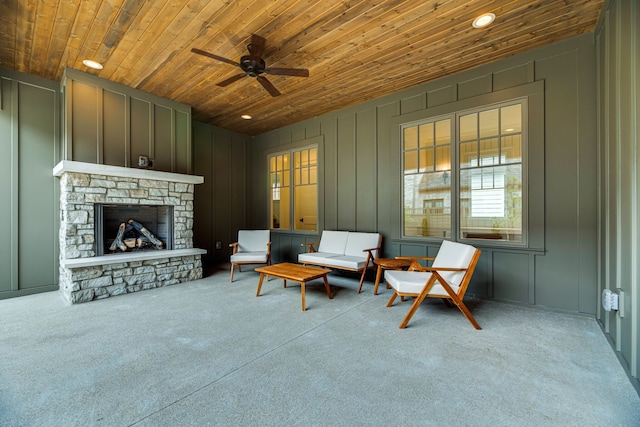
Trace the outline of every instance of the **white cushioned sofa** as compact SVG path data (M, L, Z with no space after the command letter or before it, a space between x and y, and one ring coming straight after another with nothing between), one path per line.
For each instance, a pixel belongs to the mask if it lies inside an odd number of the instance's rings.
M298 255L298 262L305 265L310 264L329 268L361 272L360 289L367 269L375 267L373 260L378 257L381 249L382 237L379 233L356 232L346 231L333 231L323 230L320 242L303 243L302 246L307 246L309 252Z

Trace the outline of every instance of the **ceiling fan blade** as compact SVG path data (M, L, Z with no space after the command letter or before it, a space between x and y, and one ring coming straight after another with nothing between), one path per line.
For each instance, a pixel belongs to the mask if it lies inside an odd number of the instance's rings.
M216 83L217 86L222 87L228 86L230 84L246 76L246 73L242 73L231 77L227 79L220 82Z
M250 55L249 54L250 59L258 61L262 56L266 42L264 38L258 35L253 34L248 48Z
M276 75L294 76L301 77L309 77L309 69L302 69L280 68L275 68L269 67L264 70L264 72L269 74Z
M273 86L271 82L264 77L260 75L256 77L256 78L261 85L274 97L281 95L279 91Z
M194 48L190 50L194 53L195 53L215 59L219 61L227 63L233 65L237 66L241 65L239 63L223 57L204 51L200 49Z

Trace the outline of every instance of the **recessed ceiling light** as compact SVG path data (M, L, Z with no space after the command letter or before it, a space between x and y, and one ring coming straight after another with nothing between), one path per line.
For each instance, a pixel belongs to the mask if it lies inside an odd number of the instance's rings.
M247 120L253 119L252 118L252 116L247 114L243 114L242 116L241 114L241 118Z
M491 13L486 13L481 15L474 19L472 26L475 28L483 28L491 24L495 19L495 14Z
M103 65L95 61L87 59L86 59L82 61L84 65L85 65L90 68L96 69L98 70L103 69Z

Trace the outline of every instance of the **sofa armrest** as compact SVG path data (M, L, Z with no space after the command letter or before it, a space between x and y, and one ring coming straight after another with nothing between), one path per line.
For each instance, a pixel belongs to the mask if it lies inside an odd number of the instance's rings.
M229 247L233 248L233 252L231 253L236 254L238 250L238 242L234 242L234 243L229 244Z
M314 245L319 245L320 242L309 242L307 243L302 243L301 246L307 246L308 248L308 253L311 253L316 252L316 247L315 249Z
M362 249L363 252L370 252L375 250L379 250L382 248L378 247L373 247L375 248Z
M379 246L377 247L364 249L361 251L366 252L367 252L367 258L365 266L365 271L370 264L370 262L372 262L377 258L373 255L373 251L377 251L378 257L380 257L380 255L381 247Z
M367 266L369 262L376 258L374 257L372 252L376 250L380 251L380 248L367 248L369 249L365 249L361 250L368 253L367 258Z

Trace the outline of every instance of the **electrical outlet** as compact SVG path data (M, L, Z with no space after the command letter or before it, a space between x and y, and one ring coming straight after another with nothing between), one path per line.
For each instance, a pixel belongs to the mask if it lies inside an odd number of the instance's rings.
M215 246L216 250L220 250L222 249L222 245L221 241L216 241Z
M602 293L602 305L605 311L618 310L619 306L619 294L615 293L608 289L604 289Z

